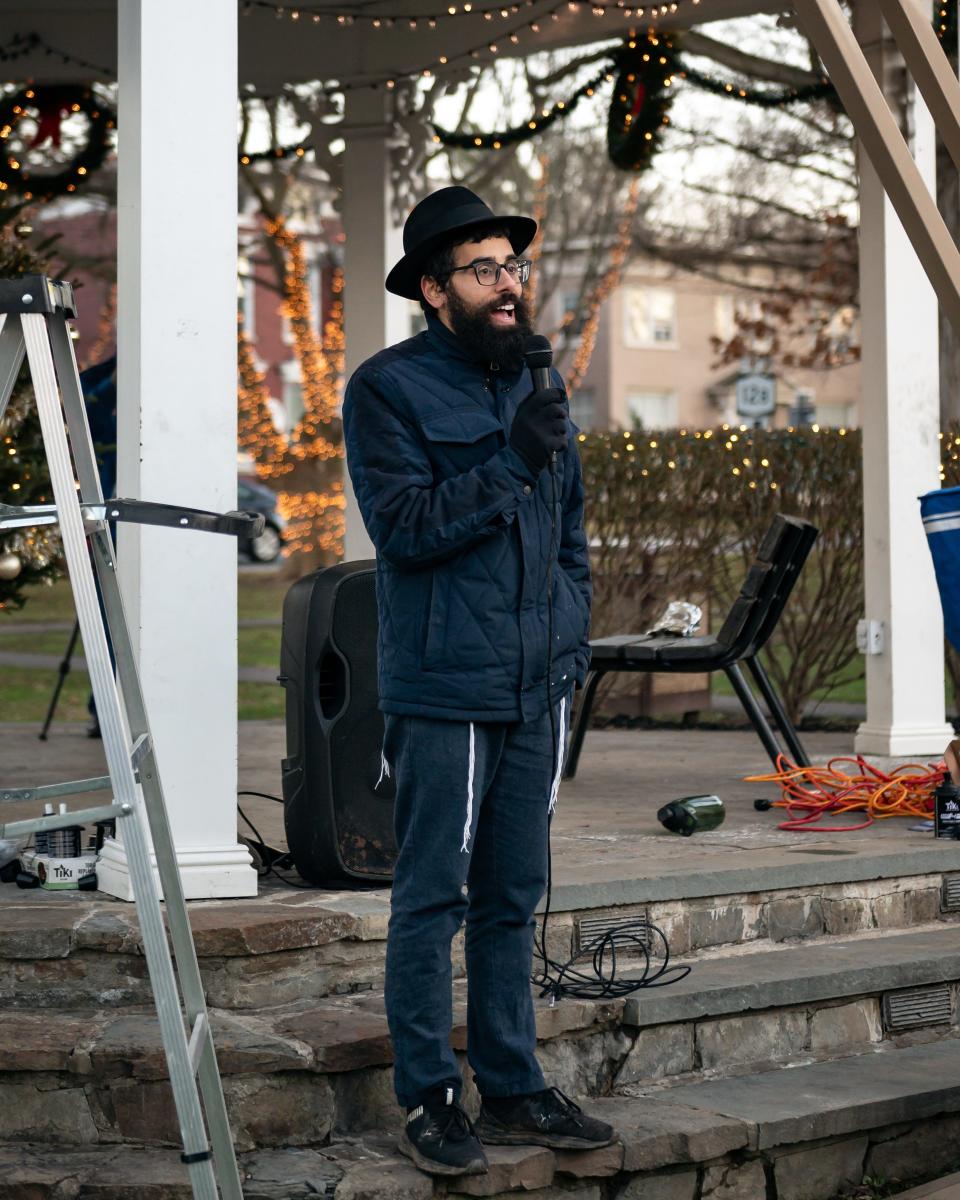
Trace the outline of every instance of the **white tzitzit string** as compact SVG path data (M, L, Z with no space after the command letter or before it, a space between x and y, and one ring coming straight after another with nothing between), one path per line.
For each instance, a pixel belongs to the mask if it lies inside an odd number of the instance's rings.
M469 750L466 821L464 827L461 852L467 852L469 843L472 821L474 778L475 764L475 734L474 725L471 721L469 728Z
M376 784L375 783L375 788L380 786L384 778L389 779L391 774L390 767L382 749L381 752L381 772Z
M563 767L563 762L566 732L566 713L567 697L561 699L558 737L557 760L557 769L551 787L550 799L548 812L552 814L556 808Z

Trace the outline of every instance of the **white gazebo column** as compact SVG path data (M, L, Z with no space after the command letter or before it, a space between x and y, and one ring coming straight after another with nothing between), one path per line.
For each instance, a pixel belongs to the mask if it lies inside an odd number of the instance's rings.
M365 359L410 335L408 302L384 291L384 280L391 267L403 256L401 230L393 225L390 203L388 96L373 90L348 92L343 130L345 138L342 217L345 236L345 280L344 303L345 367L347 379ZM363 524L349 478L345 469L346 514L345 559L351 561L373 557L374 551Z
M235 0L165 0L119 0L118 358L118 494L223 512L236 507L237 6ZM127 524L119 528L118 567L186 897L255 896L258 882L245 847L238 843L236 820L237 738L237 547L233 537ZM115 896L132 898L121 828L98 865L99 886Z
M865 617L883 623L883 652L866 656L867 716L857 733L856 750L871 755L940 755L954 733L945 720L943 626L939 595L919 513L918 496L939 486L939 389L937 300L907 236L866 154L860 153L861 207L862 406L864 477ZM886 32L875 0L857 0L855 22L857 34L877 78L882 81L896 49ZM933 123L926 107L914 90L910 124L914 157L931 190L935 191L936 151Z

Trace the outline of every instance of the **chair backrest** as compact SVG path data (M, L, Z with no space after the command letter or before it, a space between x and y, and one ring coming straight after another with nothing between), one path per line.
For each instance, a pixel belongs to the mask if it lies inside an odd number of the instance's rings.
M718 643L725 648L732 661L755 655L772 634L818 533L814 526L801 519L777 514L758 550L757 558L750 568L744 583L718 635Z

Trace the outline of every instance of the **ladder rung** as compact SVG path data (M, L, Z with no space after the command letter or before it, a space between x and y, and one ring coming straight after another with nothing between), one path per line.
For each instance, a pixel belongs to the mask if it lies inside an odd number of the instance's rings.
M196 1018L189 1041L188 1053L193 1073L195 1077L199 1069L201 1056L207 1040L210 1034L210 1028L206 1013L200 1013Z
M111 789L112 785L109 775L83 780L38 786L33 788L3 789L0 793L0 803L12 803L31 800L44 801L67 795Z
M56 505L17 506L0 503L0 529L36 527L58 523L59 518ZM80 503L80 512L88 533L91 528L103 527L106 516L106 507L104 503L92 504Z
M25 834L71 827L130 815L133 810L129 804L113 804L93 808L11 822L0 825L0 837L13 838Z

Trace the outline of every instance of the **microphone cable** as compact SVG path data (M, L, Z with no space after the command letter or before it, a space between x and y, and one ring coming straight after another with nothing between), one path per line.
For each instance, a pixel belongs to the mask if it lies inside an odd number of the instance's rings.
M547 954L547 930L552 898L552 858L551 831L553 814L550 810L547 825L547 875L546 902L540 929L539 946L535 938L534 947L542 963L542 970L533 974L531 982L540 989L541 997L550 996L551 1008L564 997L598 1000L623 997L644 988L665 986L687 976L692 968L685 965L671 967L669 945L665 934L660 928L646 921L628 921L603 932L561 964ZM549 464L551 484L551 532L546 574L548 644L546 666L546 688L551 734L552 756L551 791L562 767L562 750L559 746L552 683L554 623L553 600L553 567L559 556L558 505L556 458L553 454ZM618 951L627 951L643 960L640 977L618 977ZM592 975L576 968L575 963L591 958ZM655 949L662 945L662 962L655 962Z

